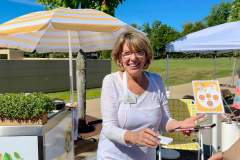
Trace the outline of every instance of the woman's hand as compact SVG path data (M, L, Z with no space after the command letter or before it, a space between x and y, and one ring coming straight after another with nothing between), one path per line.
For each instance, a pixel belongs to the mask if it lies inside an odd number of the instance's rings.
M214 154L207 160L223 160L223 156L222 152L219 152Z
M181 126L180 128L184 129L184 128L188 129L186 128L192 128L196 127L196 122L199 120L203 120L205 116L204 114L199 114L199 115L188 118L183 121L182 121ZM182 132L184 135L190 136L190 135L192 131L190 130L186 130Z
M124 137L126 142L132 144L136 145L145 146L152 148L156 148L159 144L159 138L157 138L159 134L155 132L151 129L149 128L145 128L147 129L143 129L138 131L128 131L126 132Z
M202 120L205 116L204 114L199 114L199 115L188 118L182 121L180 129L181 128L192 128L196 127L196 123L198 120Z
M199 114L199 115L188 118L182 121L172 120L167 124L166 129L169 132L173 132L177 129L184 129L183 134L188 135L192 134L191 133L191 129L195 127L196 127L196 123L197 121L201 121L205 119L205 115L203 114ZM189 127L189 131L188 129Z

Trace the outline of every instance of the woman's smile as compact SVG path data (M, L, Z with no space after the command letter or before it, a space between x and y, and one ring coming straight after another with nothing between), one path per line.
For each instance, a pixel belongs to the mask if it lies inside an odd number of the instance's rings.
M138 69L140 67L140 63L133 62L129 62L131 63L128 63L128 66L132 69Z

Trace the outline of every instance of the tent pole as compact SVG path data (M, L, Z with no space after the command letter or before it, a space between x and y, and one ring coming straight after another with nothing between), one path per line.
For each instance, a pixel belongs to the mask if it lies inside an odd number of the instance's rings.
M217 71L216 67L217 63L216 60L216 56L217 52L216 51L213 53L216 53L212 56L214 56L214 77L215 81L217 77Z
M212 122L216 124L216 128L215 126L212 130L212 145L213 149L212 151L213 153L217 152L219 148L218 137L219 137L218 135L219 127L218 118L218 114L212 114ZM217 51L215 51L213 56L214 58L214 78L216 81L217 75L216 64L217 66L216 59Z
M167 98L170 98L169 82L169 56L168 52L164 52L166 53L166 88Z
M236 50L234 53L233 59L234 57L234 63L232 71L232 84L230 85L234 86L235 79L234 81L235 77L236 69L237 58L236 57Z

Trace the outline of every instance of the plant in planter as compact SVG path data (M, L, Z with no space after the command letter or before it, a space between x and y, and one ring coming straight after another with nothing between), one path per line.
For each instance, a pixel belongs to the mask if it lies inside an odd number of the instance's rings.
M46 96L41 93L36 93L28 94L20 93L18 94L4 94L0 96L0 120L2 124L11 125L11 124L15 125L16 123L25 124L43 124L47 122L47 113L52 110L56 108L55 107L52 101Z

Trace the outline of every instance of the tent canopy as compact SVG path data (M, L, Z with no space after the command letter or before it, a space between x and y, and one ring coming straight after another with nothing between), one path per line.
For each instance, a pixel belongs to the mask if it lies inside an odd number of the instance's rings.
M168 44L167 44L166 48L166 52L188 52L203 53L217 52L215 51L222 52L228 52L236 50L240 50L240 21L236 21L238 22L231 22L207 28L187 35L175 41Z

